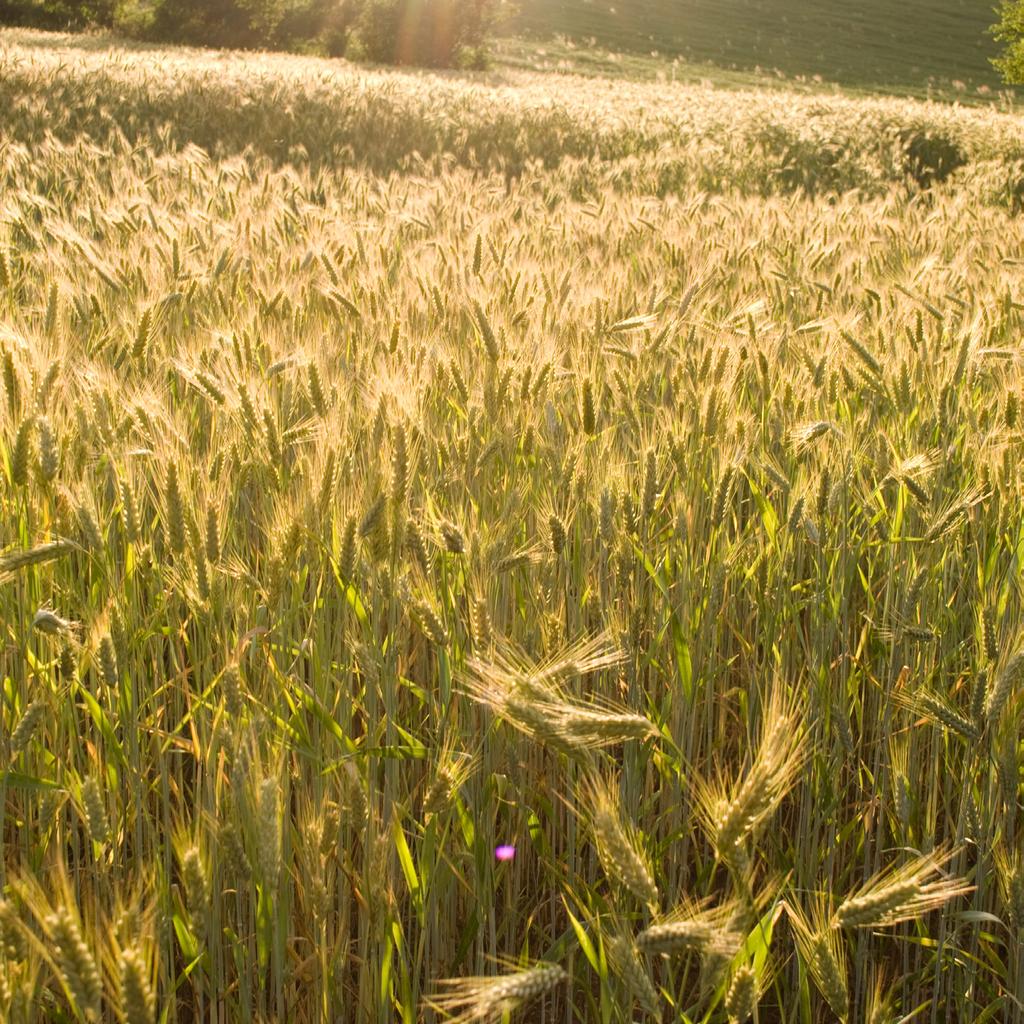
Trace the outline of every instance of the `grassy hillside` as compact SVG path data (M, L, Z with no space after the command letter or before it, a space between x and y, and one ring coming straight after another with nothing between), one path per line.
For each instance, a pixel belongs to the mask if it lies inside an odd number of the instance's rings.
M515 28L542 35L557 33L580 39L592 37L609 49L647 52L651 50L748 68L756 66L777 68L791 75L820 75L828 80L854 84L921 84L932 78L995 86L999 81L988 61L998 50L987 31L994 19L994 0L866 0L854 3L841 0L671 0L520 0L520 15Z

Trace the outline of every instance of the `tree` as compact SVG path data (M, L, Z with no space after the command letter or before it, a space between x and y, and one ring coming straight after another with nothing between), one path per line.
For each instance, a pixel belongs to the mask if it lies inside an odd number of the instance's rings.
M156 39L218 47L250 48L267 45L283 13L281 0L158 0L153 12L152 33Z
M1003 0L999 9L1000 20L993 28L993 34L996 39L1006 44L1001 56L994 59L993 63L1009 84L1024 84L1024 0Z
M356 0L155 0L149 35L159 40L218 47L289 49L309 43L317 43L331 55L340 55L344 50L348 27L355 15Z
M496 0L363 0L354 28L365 56L374 62L442 67L479 63L483 60L484 47L495 17Z

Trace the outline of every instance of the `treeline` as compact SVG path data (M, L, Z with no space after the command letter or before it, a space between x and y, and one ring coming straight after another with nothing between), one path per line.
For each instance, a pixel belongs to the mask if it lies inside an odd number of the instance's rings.
M106 28L140 39L217 47L288 50L388 63L444 67L485 67L488 38L503 0L0 0L0 23L63 30Z

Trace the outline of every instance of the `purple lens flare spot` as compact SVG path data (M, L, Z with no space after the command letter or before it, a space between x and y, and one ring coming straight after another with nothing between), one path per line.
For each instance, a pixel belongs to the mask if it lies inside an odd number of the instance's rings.
M515 845L500 845L495 848L495 858L499 861L507 862L513 860L515 856L516 850Z

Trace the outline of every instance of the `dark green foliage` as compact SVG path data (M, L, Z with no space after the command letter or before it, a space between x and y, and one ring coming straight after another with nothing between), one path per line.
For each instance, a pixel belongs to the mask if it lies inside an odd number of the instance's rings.
M900 132L900 140L904 154L904 165L906 172L923 189L944 181L956 170L968 163L968 158L960 146L945 133L929 128L908 128Z
M336 56L346 54L378 62L444 67L482 63L483 48L495 5L493 0L156 0L149 35L158 40L236 48L315 49ZM354 27L359 43L354 49L349 46L349 29Z
M0 24L12 24L58 30L87 28L92 26L109 27L113 24L118 0L0 0Z
M290 4L280 20L274 42L289 48L302 48L309 43L327 56L338 57L345 55L351 24L359 10L359 0L307 0Z
M291 49L315 43L331 56L343 53L347 30L356 10L355 0L156 0L149 32L154 39L201 45L241 48Z
M215 46L254 47L260 44L260 29L275 28L272 11L258 12L252 11L244 0L160 0L155 9L152 25L152 36L157 39ZM262 18L253 16L262 13Z
M376 62L442 67L480 64L486 35L493 20L494 0L364 0L355 27L363 57Z
M1024 211L1024 176L1018 176L1016 175L1011 177L1006 189L1007 202L1012 213L1018 215Z
M314 51L330 56L357 56L377 62L443 67L479 67L485 65L485 40L493 22L496 0L0 0L0 24L14 24L59 30L117 26L119 31L157 41L227 48ZM350 47L350 29L356 27L358 44Z
M1015 84L1024 84L1024 0L1003 0L999 9L1000 20L993 30L995 38L1006 45L1000 57L992 61L1007 82Z

